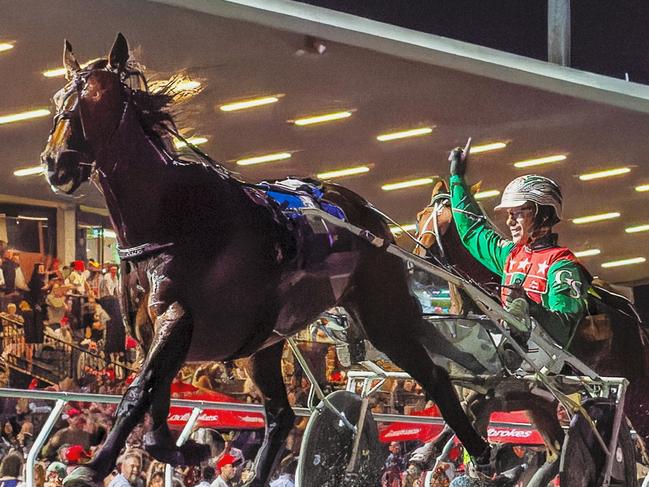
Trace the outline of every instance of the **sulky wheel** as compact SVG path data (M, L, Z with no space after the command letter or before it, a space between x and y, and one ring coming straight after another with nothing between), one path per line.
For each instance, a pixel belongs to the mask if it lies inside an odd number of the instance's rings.
M565 439L561 455L560 480L562 487L596 487L602 485L606 460L606 456L587 421L582 415L578 414L573 419ZM614 460L610 486L638 487L635 457L635 448L627 421L623 418L618 437L618 444L613 453ZM610 403L598 402L592 402L583 405L596 423L598 430L607 444L610 440L615 409Z
M385 448L379 443L377 427L369 410L365 416L358 453L357 468L353 474L347 474L346 469L351 457L354 441L354 435L339 419L335 414L320 403L309 420L303 439L299 457L299 464L297 474L297 487L379 487L383 465L387 455ZM334 392L328 396L329 401L355 426L358 422L362 401L359 396L343 390Z

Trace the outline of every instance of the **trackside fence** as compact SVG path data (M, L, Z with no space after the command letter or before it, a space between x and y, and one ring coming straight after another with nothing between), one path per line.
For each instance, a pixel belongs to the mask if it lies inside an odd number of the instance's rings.
M36 437L26 459L26 471L25 486L34 487L34 466L38 455L48 438L68 402L92 402L104 404L119 404L122 396L69 392L61 392L0 388L0 397L7 398L25 398L35 400L55 401L54 405L42 428ZM171 406L192 408L192 412L179 437L177 443L180 445L189 438L199 416L205 409L227 411L255 413L264 413L263 406L256 404L213 402L177 399L171 398ZM374 419L380 423L389 423L396 422L418 424L429 424L444 425L443 419L437 417L413 416L394 414L373 414ZM172 467L166 466L165 487L172 487ZM303 417L310 416L311 411L307 408L293 408L296 415ZM491 423L495 426L512 427L531 426L517 423Z

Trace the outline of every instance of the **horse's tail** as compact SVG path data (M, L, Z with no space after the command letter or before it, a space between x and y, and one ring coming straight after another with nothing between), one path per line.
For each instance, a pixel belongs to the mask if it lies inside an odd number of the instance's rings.
M639 314L629 299L622 295L614 291L610 284L599 279L594 279L591 285L590 294L606 305L627 316L641 325L643 325L642 320Z
M588 298L588 310L590 315L603 315L607 316L613 339L611 351L616 360L625 357L626 371L625 376L631 380L638 378L649 378L649 334L634 306L627 298L615 292L603 283L596 281L590 287Z

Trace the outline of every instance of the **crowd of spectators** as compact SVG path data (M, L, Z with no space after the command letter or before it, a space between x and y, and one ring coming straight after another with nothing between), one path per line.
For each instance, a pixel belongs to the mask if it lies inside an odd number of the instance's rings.
M122 395L136 368L136 342L124 334L118 303L120 290L118 265L78 260L62 266L55 258L33 263L30 275L21 264L21 254L0 241L0 315L3 362L8 361L30 379L29 388ZM41 451L34 472L35 486L59 487L64 476L76 466L89 460L104 440L113 423L115 405L91 403L69 403ZM253 475L252 462L263 437L263 431L212 431L205 429L194 432L194 438L211 445L211 458L201 466L176 468L173 475L175 487L239 487ZM24 463L34 440L52 409L53 401L18 399L0 399L0 487L12 487L25 480ZM246 360L222 363L185 364L175 381L203 391L219 391L243 402L260 403L262 398L246 372ZM421 487L427 474L437 481L431 485L448 485L452 476L462 472L461 457L432 473L416 460L417 442L392 442L386 449L387 458L383 472L381 487ZM346 385L346 368L341 363L336 349L341 345L321 326L325 320L298 335L298 345L325 394ZM132 432L115 470L103 484L112 487L161 487L164 483L164 466L150 458L142 448L142 439L149 426L146 421ZM414 381L387 380L372 396L371 408L374 413L408 414L430 406L420 386ZM311 387L309 379L287 348L281 362L290 404L300 408L308 405ZM308 417L299 418L286 443L286 455L270 485L274 487L292 487L301 441ZM55 384L38 377L38 368L49 361L58 364L56 371L63 374ZM0 387L15 386L5 368L0 368Z
M66 406L62 415L39 454L35 470L35 486L60 487L63 477L77 466L89 461L105 439L113 423L116 406L97 402L70 402ZM263 430L236 431L202 428L195 431L194 439L210 445L211 456L203 465L195 467L179 467L173 470L174 487L191 487L202 483L222 487L234 487L243 485L252 475L252 462L263 437ZM24 467L28 453L53 407L53 401L34 400L23 398L0 399L0 482L15 478L17 483L24 481L25 477ZM164 483L164 465L153 460L142 448L144 433L150 429L149 417L130 434L123 453L118 460L116 468L104 482L104 486L119 487L161 487ZM295 456L290 451L272 483L273 487L292 487L296 464ZM187 365L179 373L176 379L194 387L204 382L205 373L204 366ZM232 383L233 378L220 376L210 378ZM243 373L234 365L231 370ZM5 482L3 487L9 487L14 484Z
M30 275L21 261L21 253L0 242L0 315L2 351L0 386L65 391L121 395L132 378L136 365L135 341L124 335L118 304L120 290L118 266L109 263L102 266L93 261L75 261L63 266L54 258L35 262ZM114 421L115 405L92 403L69 403L39 454L34 470L35 486L58 487L67 473L90 459L103 442ZM189 487L194 485L241 486L252 474L252 461L264 434L260 431L220 431L201 435L211 445L213 455L203 466L177 468L174 472L174 486ZM0 400L0 486L22 485L26 477L25 464L28 453L53 407L53 401L6 398ZM245 363L188 364L178 373L177 381L208 391L223 391L242 401L260 403L262 398L245 372ZM135 487L162 486L164 482L164 465L152 460L142 448L142 437L148 426L146 421L131 434L115 470L103 483L112 487ZM292 453L284 463L272 486L285 487L291 485L296 463ZM301 398L306 397L307 382L299 381L291 392ZM47 366L60 379L53 383L42 376ZM111 345L110 327L121 343ZM28 378L29 384L19 381Z
M135 360L135 343L125 338L118 302L120 293L118 266L111 263L101 265L91 260L86 262L79 260L61 266L57 259L48 257L33 263L33 268L26 270L21 263L21 253L0 241L0 317L2 345L2 358L14 366L47 381L57 376L66 375L80 387L90 387L96 390L105 389L112 383L125 379Z

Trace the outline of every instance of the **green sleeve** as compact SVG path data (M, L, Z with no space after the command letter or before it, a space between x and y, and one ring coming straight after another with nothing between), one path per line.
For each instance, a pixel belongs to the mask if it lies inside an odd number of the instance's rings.
M501 237L488 223L481 209L473 197L469 189L461 176L454 175L450 177L451 195L451 203L453 210L453 219L463 244L472 255L490 270L498 275L502 275L507 257L514 246L512 242Z
M555 340L564 347L570 343L577 326L584 316L586 309L587 292L590 285L589 278L580 265L569 260L560 260L551 266L548 271L548 292L543 297L543 305L531 302L530 313L549 334Z

